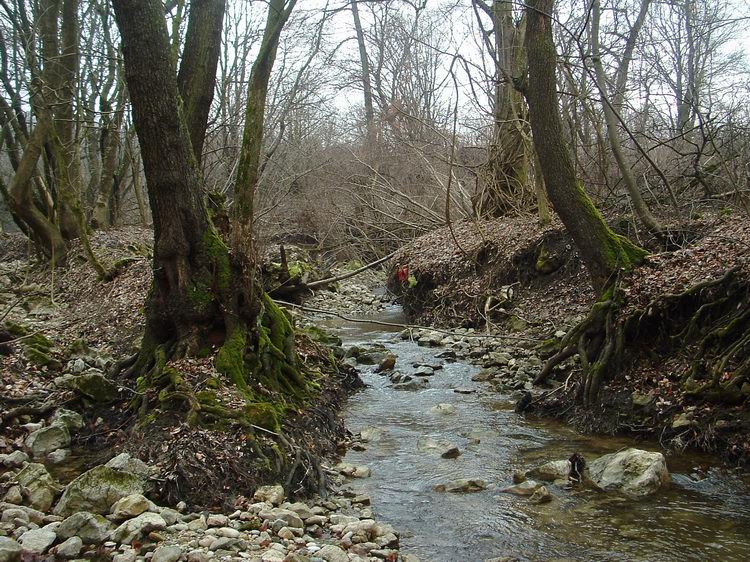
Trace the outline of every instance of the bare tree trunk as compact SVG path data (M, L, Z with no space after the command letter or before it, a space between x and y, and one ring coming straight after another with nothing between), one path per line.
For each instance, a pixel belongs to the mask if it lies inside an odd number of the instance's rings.
M194 155L200 166L211 104L213 99L221 41L221 34L226 4L226 0L191 0L188 26L182 60L178 76L178 85L184 104L184 115L188 128Z
M113 193L116 188L115 177L118 157L120 150L120 136L125 107L125 94L124 87L120 89L117 104L112 115L108 117L108 121L103 132L103 159L97 192L97 196L92 214L91 224L95 228L104 228L112 224L110 207L113 197Z
M648 230L654 234L659 235L663 234L664 228L651 212L643 198L629 165L624 156L619 136L617 118L611 105L608 92L607 81L600 52L599 41L599 28L601 13L600 0L593 0L591 22L591 37L593 61L598 89L600 93L610 147L638 218Z
M250 277L254 261L253 236L254 199L259 178L263 137L263 131L268 84L275 59L281 32L297 0L270 0L265 30L259 53L252 69L248 89L248 95L242 144L243 148L240 158L234 196L231 245L235 256L242 256L246 275Z
M33 201L31 187L31 180L36 171L37 163L42 153L44 144L51 126L51 117L47 112L43 112L38 117L37 123L31 134L9 189L9 198L8 203L11 210L18 217L28 226L41 249L52 260L53 266L64 262L67 254L67 244L58 227L43 214Z
M147 212L143 194L143 188L141 182L141 175L140 160L136 155L132 145L130 134L128 134L126 140L126 145L129 159L131 160L131 166L130 166L132 177L134 194L138 208L141 225L145 227L149 224Z
M210 220L180 98L174 61L171 56L161 0L112 0L121 35L126 78L132 100L134 124L140 143L154 224L155 239L152 289L146 305L146 327L139 356L129 372L141 377L146 388L166 387L160 401L171 399L190 404L189 420L206 412L243 422L243 427L259 426L278 431L280 415L309 389L297 361L293 328L284 313L263 293L256 290L254 270L231 254ZM216 369L241 390L247 401L240 409L230 405L218 411L214 403L202 403L198 395L164 368L168 360L197 352L211 340L224 341L214 360ZM279 35L289 13L275 12L273 0L269 13L269 26L259 59L257 81L251 81L250 93L264 94L258 85L267 84ZM259 106L252 96L248 103L250 117L257 117L260 109L260 121L248 122L241 152L245 160L257 164L244 179L256 177L262 136L262 115L264 95ZM252 193L240 190L234 204L242 203L244 234L252 235ZM280 395L270 399L261 389L275 388ZM258 151L246 155L250 146Z
M532 130L548 194L554 207L577 246L597 291L602 292L613 282L619 270L632 268L642 260L646 252L625 238L617 235L611 231L590 199L576 175L572 158L564 138L556 85L557 55L553 36L551 15L554 7L554 0L530 0L527 5L527 31L526 42L529 76L526 94L529 105Z
M372 89L370 74L370 67L363 30L359 14L358 5L359 0L353 0L351 6L357 41L360 59L366 123L367 141L368 148L374 149L377 141L377 133L374 120L374 107Z

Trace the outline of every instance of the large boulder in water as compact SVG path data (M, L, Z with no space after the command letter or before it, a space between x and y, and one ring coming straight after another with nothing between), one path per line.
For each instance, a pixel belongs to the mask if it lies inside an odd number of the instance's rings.
M668 486L671 481L663 454L631 448L615 453L605 455L591 462L588 468L591 479L597 486L607 491L620 491L628 496L640 497L652 494L664 486Z
M142 494L144 490L143 480L135 474L116 470L106 466L97 466L79 476L68 485L54 510L55 515L68 516L80 511L87 511L100 514L107 514L115 502L132 494Z

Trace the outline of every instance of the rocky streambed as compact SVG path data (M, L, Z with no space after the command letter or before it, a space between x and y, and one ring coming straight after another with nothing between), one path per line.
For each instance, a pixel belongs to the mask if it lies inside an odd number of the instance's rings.
M361 468L360 478L352 481L353 493L371 496L373 515L401 531L401 550L428 561L503 560L745 560L750 557L750 537L745 533L750 520L750 485L741 475L720 468L716 458L693 454L664 457L658 443L631 439L583 436L556 422L523 418L515 412L516 400L531 389L531 380L541 364L537 342L486 337L470 329L452 332L405 330L373 323L353 323L330 319L327 326L341 335L347 361L359 368L367 388L351 398L345 412L347 426L354 432L353 443L343 462ZM575 452L584 458L589 468L583 483L571 483L569 458ZM394 307L370 318L379 322L399 322L399 310Z

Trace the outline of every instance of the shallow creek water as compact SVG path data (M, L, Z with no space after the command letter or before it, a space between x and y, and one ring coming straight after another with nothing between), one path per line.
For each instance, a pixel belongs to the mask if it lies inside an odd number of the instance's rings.
M364 451L349 450L344 462L370 466L372 477L351 482L355 491L370 495L375 516L401 530L402 551L415 554L424 562L480 562L486 558L510 556L523 560L572 560L665 561L669 560L750 561L750 482L718 468L716 458L692 454L666 458L673 478L672 488L640 501L627 500L616 495L565 491L549 486L556 499L545 505L531 505L526 498L500 493L498 489L511 484L513 471L529 469L545 461L567 458L576 450L589 459L630 446L658 451L658 445L625 439L581 436L561 424L542 420L531 420L515 414L511 398L491 391L483 384L470 381L479 368L463 362L448 363L435 357L442 349L426 348L401 339L381 325L335 321L327 323L348 345L382 343L398 356L397 371L410 374L414 363L443 364L423 391L394 391L388 378L374 373L374 367L363 367L361 375L368 387L350 399L344 413L348 428L355 433L368 426L383 430L379 439L366 443ZM480 478L488 483L488 490L467 494L437 493L432 486L460 478ZM417 441L425 436L449 441L459 446L462 454L454 460L418 451ZM372 319L383 321L401 321L399 309L393 308ZM457 411L452 416L429 411L439 403L451 403ZM455 388L475 390L473 394L457 394Z

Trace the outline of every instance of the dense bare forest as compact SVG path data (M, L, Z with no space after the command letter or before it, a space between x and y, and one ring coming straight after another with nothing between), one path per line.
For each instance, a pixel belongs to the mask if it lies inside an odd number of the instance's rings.
M695 559L747 560L750 437L750 9L740 0L469 0L439 1L207 0L0 0L0 497L0 561L77 559L130 561L227 560L360 562L378 560L677 560L689 549Z

